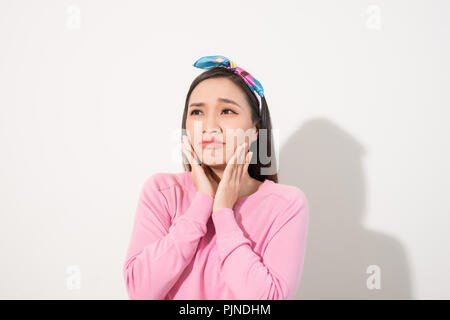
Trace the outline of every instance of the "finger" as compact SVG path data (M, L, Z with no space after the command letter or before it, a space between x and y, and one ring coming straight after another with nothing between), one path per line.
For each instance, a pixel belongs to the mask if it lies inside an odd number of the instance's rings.
M191 165L193 165L195 166L200 164L195 154L189 141L187 136L183 136L183 147Z
M232 178L233 182L237 182L239 179L239 169L241 165L242 161L243 147L243 145L241 145L237 148L236 153L236 162L234 166L233 167Z
M190 148L194 158L195 158L197 164L198 163L200 166L203 163L197 153L193 147L191 143L189 143L189 146Z
M248 168L251 160L252 159L253 151L252 153L251 151L247 153L246 160L244 167L243 172L248 172Z
M187 150L185 141L185 137L183 135L182 140L181 149L183 154L184 154L189 163L191 162L190 156L188 151Z
M191 164L192 164L193 160L192 154L190 150L189 149L186 136L183 136L182 143L182 150L185 155L188 159Z
M188 165L189 163L192 167L195 163L195 161L192 157L191 153L187 150L186 146L183 146L182 149L183 153L185 156L188 162Z
M249 152L249 143L247 142L245 142L244 150L242 160L241 173L240 178L242 178L242 173L244 173L246 169L247 164L247 160Z
M188 141L189 147L192 153L193 157L195 160L197 164L202 165L203 163L202 159L199 157L194 148L191 142L190 141L189 139Z
M243 166L244 168L245 160L246 145L244 142L244 144L241 148L241 150L239 154L239 162L236 169L236 177L235 175L236 182L240 183L241 182L242 172Z
M252 156L253 152L248 152L246 156L245 164L244 164L242 172L241 179L242 181L242 176L246 173L248 173L248 169Z
M248 143L246 142L245 141L242 147L241 157L240 160L242 160L238 163L243 166L244 164L245 166L245 161L248 150Z
M181 151L182 151L182 155L184 156L182 160L183 160L183 164L190 164L190 162L189 158L186 154L185 149L184 151L184 146L182 146Z
M230 181L230 178L232 178L233 168L235 166L236 156L236 149L232 156L228 161L223 175L223 180L228 181Z

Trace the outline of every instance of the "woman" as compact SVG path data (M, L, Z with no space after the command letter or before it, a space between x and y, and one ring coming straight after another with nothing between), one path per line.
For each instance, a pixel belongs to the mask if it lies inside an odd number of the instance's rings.
M132 235L123 270L128 295L132 299L176 299L197 300L240 299L293 299L298 288L305 254L309 214L308 203L304 193L296 187L278 183L277 173L273 173L274 162L270 115L261 84L246 71L236 66L235 62L223 56L206 56L197 60L193 66L208 70L199 75L192 83L187 95L182 122L182 148L185 173L157 173L148 178L143 186L138 203ZM269 150L267 157L261 150Z

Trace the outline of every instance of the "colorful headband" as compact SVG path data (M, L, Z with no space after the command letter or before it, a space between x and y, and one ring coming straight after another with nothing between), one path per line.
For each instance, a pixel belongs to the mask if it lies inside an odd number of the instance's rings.
M234 73L239 75L243 79L250 89L258 94L261 99L264 95L264 91L262 86L260 82L253 77L245 70L237 66L235 62L223 56L215 55L217 56L205 56L198 59L193 65L198 68L205 69L209 69L218 66L222 66L233 71ZM260 109L261 107L261 101L260 103Z

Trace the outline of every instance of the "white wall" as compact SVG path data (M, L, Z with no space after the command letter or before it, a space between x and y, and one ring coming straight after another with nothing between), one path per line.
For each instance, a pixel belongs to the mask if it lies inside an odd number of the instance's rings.
M449 171L450 38L449 1L349 1L206 1L152 2L148 1L25 1L1 0L0 13L0 299L127 299L122 270L140 188L147 177L156 172L182 172L181 159L171 156L176 151L185 97L191 81L202 71L191 64L202 55L226 55L253 74L264 85L274 127L279 133L279 182L299 186L309 197L311 216L305 268L297 298L380 299L450 299L450 238ZM368 290L366 269L372 265L380 267L381 290ZM80 287L69 287L79 275Z

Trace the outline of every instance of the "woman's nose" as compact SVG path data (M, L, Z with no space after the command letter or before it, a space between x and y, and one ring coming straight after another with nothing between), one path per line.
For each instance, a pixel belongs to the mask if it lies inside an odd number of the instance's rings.
M213 132L219 133L220 131L220 127L219 123L214 115L212 115L208 117L206 118L208 119L204 120L203 127L203 131L212 133Z

